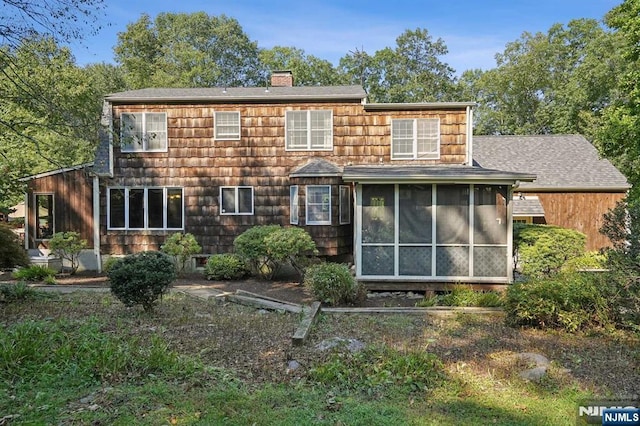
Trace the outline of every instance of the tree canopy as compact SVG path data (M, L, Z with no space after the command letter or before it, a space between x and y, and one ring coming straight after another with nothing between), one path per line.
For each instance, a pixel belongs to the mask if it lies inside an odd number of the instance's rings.
M24 175L86 161L92 157L93 130L97 129L99 115L92 115L88 105L96 103L94 87L86 78L82 70L77 67L69 49L59 47L64 43L81 40L83 35L99 29L98 21L103 5L102 0L44 0L35 2L30 0L0 0L0 112L0 208L6 208L21 198L21 186L17 178Z
M65 44L99 27L97 19L103 7L102 0L1 0L3 7L0 13L0 110L0 207L19 192L18 176L90 160L95 146L102 98L108 92L148 87L267 86L270 70L292 70L296 85L362 84L371 102L476 101L475 134L527 134L582 133L625 173L632 183L640 182L640 15L640 0L625 0L605 15L605 26L593 19L579 19L551 26L547 32L525 33L510 43L496 57L496 66L488 70L465 70L459 75L443 60L448 52L444 39L434 39L425 28L407 29L395 39L395 45L370 53L357 49L345 53L336 66L295 46L277 46L265 49L249 38L237 20L224 15L212 16L205 13L161 13L153 18L144 14L119 34L115 50L116 64L94 64L79 68Z
M129 88L158 87L195 87L259 85L264 82L266 74L260 63L257 42L251 41L237 21L224 15L210 16L203 12L189 14L181 13L161 13L153 20L144 13L139 20L127 26L126 31L118 34L118 42L114 49L116 61L123 67Z

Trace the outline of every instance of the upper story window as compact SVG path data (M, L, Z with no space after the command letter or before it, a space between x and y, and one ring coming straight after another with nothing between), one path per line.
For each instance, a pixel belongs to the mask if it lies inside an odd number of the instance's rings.
M122 144L120 149L124 152L167 152L167 117L166 113L121 113L121 138Z
M333 150L332 119L332 110L303 110L301 111L286 111L285 123L286 143L286 150Z
M440 122L438 118L430 118L428 119L392 119L391 130L392 139L391 160L398 160L439 159L440 151Z
M220 187L220 214L225 215L253 215L254 204L253 200L254 196L253 191L253 187L241 186L235 187Z
M214 112L214 140L240 140L240 112Z
M110 187L107 193L107 201L108 229L182 229L184 225L184 215L183 188L151 187Z

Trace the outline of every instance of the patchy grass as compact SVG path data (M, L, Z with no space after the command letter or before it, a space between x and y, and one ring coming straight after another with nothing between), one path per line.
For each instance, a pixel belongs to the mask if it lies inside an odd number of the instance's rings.
M169 424L293 425L304 424L417 424L512 424L551 425L574 424L579 399L594 397L639 394L640 341L633 335L612 330L573 334L504 327L502 316L479 316L464 314L448 318L393 314L375 315L321 315L307 345L292 347L291 338L299 322L299 315L262 311L233 304L202 300L171 292L151 315L138 308L127 308L107 293L76 292L43 299L32 293L22 299L0 302L0 424L139 424L146 425ZM518 376L527 365L513 356L520 352L538 352L552 360L548 375L539 383L526 382ZM335 337L358 339L367 346L360 356L337 350L321 351L314 349L320 341ZM293 371L286 370L289 360L299 361L301 367Z

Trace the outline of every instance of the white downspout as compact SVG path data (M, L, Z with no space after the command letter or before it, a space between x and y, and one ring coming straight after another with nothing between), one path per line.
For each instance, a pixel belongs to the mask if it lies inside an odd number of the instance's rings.
M466 110L467 118L467 130L466 128L467 136L466 134L467 140L467 145L466 156L467 154L466 163L468 165L473 165L473 110L471 106L467 106Z
M99 178L98 176L94 176L93 179L93 241L94 253L96 257L97 267L98 272L101 273L102 271L102 266L100 250L100 201Z

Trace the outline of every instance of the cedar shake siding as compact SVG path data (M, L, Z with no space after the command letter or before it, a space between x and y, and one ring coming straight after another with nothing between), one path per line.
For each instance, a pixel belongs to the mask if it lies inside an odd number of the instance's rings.
M125 100L120 96L111 101L113 135L119 135L123 113L166 113L167 152L122 152L116 141L113 151L113 176L101 180L101 251L106 254L119 254L158 249L170 233L187 232L194 234L203 248L203 253L212 254L232 251L234 238L254 225L272 224L290 225L290 186L299 185L298 224L310 233L323 256L349 257L353 252L353 223L341 224L339 196L341 185L346 185L339 176L315 176L291 177L292 173L312 160L323 159L339 168L352 164L439 165L463 165L467 160L467 104L443 104L439 109L433 104L406 109L367 108L359 92L350 99L273 100L227 101L164 101L160 102ZM172 230L107 229L107 188L130 188L183 188L184 228ZM391 160L391 122L397 118L439 118L440 142L439 158L426 160ZM306 110L331 110L332 130L332 148L325 150L287 150L285 146L285 112ZM331 203L330 225L306 225L306 187L311 185L330 185ZM253 214L222 214L220 206L220 187L245 187L253 190ZM240 113L240 138L218 139L214 137L214 115L221 112Z

